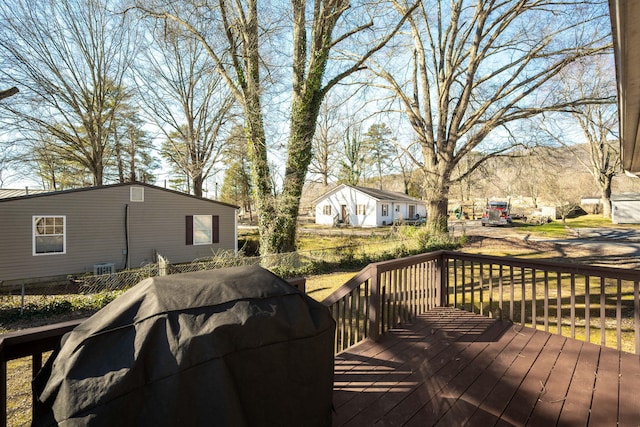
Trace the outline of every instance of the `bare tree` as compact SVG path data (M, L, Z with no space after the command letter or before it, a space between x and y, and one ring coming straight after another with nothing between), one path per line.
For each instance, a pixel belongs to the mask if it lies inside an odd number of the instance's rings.
M338 181L351 185L358 185L364 177L365 159L366 154L364 141L358 123L353 123L348 126L344 132L343 141L342 139L343 158L340 162L340 167L338 177Z
M614 176L622 172L619 142L616 134L618 127L618 114L615 102L616 86L613 60L607 61L602 58L598 58L594 61L582 62L568 70L563 80L568 89L581 93L583 97L592 96L611 97L611 104L596 104L578 105L571 111L571 115L582 131L582 135L587 142L588 156L576 155L580 163L589 171L599 191L603 209L602 213L604 217L611 218L611 203L612 181ZM560 139L564 146L568 145L566 139Z
M46 140L55 145L55 151L66 160L77 163L78 167L89 171L94 185L103 184L105 166L111 155L111 134L112 122L117 119L119 105L126 94L123 79L133 57L132 33L127 20L108 11L116 5L116 1L78 0L16 0L0 3L0 55L4 65L0 72L4 80L11 81L20 88L21 96L0 104L0 108L13 119L13 129L27 144Z
M408 195L412 193L412 184L416 180L415 171L415 164L412 160L413 145L409 145L407 148L401 146L397 141L394 141L393 149L395 150L395 156L393 160L396 169L399 171L402 178L404 193ZM414 196L417 195L414 188L413 190Z
M166 160L176 169L181 171L190 181L190 188L194 195L201 197L203 193L203 184L215 171L216 165L220 160L224 134L231 110L235 102L221 78L213 69L204 47L191 34L185 34L177 24L170 22L164 27L150 29L155 43L146 50L146 67L139 67L138 77L142 101L147 113L147 117L159 127L165 138L162 153Z
M386 45L403 23L403 18L389 25L390 19L384 10L366 3L353 5L347 0L316 0L308 4L306 0L292 0L289 5L279 2L259 5L257 0L226 2L221 0L216 2L199 1L185 11L190 2L181 2L182 10L173 9L174 2L165 5L141 4L138 8L157 18L179 23L201 42L206 49L216 70L225 80L244 111L246 132L248 139L254 191L256 195L261 253L266 254L295 250L297 219L301 194L312 155L312 145L319 109L326 94L336 85L360 69L371 55ZM264 102L263 84L266 76L282 67L282 64L269 64L263 60L274 32L281 38L287 38L291 56L273 52L269 59L285 58L292 72L291 81L289 131L284 162L284 176L277 198L272 183L272 173L268 156L269 143L265 131L265 117L272 118L264 109L270 109ZM215 25L220 25L217 30L226 37L225 44L209 38ZM288 35L274 28L287 19Z
M564 223L571 213L575 211L580 204L580 198L592 185L588 172L580 172L573 168L566 168L575 157L573 152L562 147L558 148L547 147L537 149L538 163L538 173L535 179L540 190L541 198L555 207L556 215Z
M329 184L330 179L336 175L335 167L337 162L338 152L338 148L340 141L340 128L339 105L332 103L330 97L326 97L320 110L317 125L312 144L313 148L313 156L309 168L309 172L313 177L317 177L322 185L326 188Z
M421 146L422 157L417 164L424 174L429 210L429 226L436 230L446 231L449 190L454 180L462 180L490 157L510 152L514 144L519 144L519 135L509 135L511 125L546 111L566 110L576 105L598 102L602 99L584 98L576 93L572 99L559 99L554 96L554 77L569 65L582 58L607 52L611 48L610 29L606 1L521 0L505 2L481 0L454 0L449 2L422 2L421 7L409 18L410 31L407 35L406 53L396 52L406 60L391 62L389 54L371 65L380 80L380 86L394 93ZM454 178L452 174L456 166L472 151L484 153ZM395 7L403 15L409 5L401 0L393 0ZM398 63L401 69L391 66Z

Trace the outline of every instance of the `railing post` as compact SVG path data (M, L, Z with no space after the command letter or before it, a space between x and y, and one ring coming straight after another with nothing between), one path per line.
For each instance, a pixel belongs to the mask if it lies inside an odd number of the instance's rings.
M369 337L374 341L378 341L380 337L381 310L380 285L380 273L376 265L372 265L373 273L370 280L369 318Z
M437 292L440 294L437 296L437 300L440 307L445 307L449 305L448 280L448 258L446 253L442 253L436 261L436 270Z

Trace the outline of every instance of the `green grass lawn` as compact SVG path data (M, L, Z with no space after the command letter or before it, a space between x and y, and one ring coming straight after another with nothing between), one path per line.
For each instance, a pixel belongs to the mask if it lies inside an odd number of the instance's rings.
M322 301L327 297L335 290L354 276L358 271L350 271L348 272L339 272L308 277L306 283L306 293L318 301Z

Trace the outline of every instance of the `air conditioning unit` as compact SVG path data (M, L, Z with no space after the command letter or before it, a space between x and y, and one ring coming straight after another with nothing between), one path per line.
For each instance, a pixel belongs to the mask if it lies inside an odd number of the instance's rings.
M94 264L93 269L94 275L98 275L113 274L115 273L115 268L114 263L100 263L98 264Z

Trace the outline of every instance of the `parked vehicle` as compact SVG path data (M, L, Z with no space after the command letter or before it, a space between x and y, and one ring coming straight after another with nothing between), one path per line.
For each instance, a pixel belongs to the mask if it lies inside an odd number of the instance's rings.
M502 201L488 201L481 219L481 226L492 225L510 225L512 222L512 218L510 214L510 203Z

